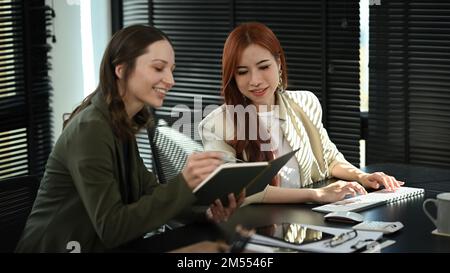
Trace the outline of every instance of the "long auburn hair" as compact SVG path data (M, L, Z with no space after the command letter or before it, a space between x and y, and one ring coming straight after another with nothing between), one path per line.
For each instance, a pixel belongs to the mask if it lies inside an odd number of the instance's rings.
M268 27L261 23L255 22L251 22L238 25L229 35L224 45L222 59L222 94L226 105L231 105L235 106L239 105L248 106L247 101L239 90L235 78L237 71L237 66L243 52L249 45L253 44L258 45L266 49L273 55L275 59L280 61L281 69L281 77L284 90L287 86L287 69L285 55L280 43L276 36ZM262 141L259 128L260 124L259 119L257 119L257 136L256 140L248 139L250 123L250 116L258 116L250 111L250 115L245 115L245 140L239 140L237 137L237 117L235 113L234 118L235 135L234 139L228 142L236 151L236 158L243 159L244 151L248 160L254 162L272 160L274 156L272 151L261 151L261 143L266 143L269 141ZM253 107L249 109L257 109Z
M120 140L128 140L133 138L136 133L150 122L150 114L146 106L134 116L132 120L128 117L123 100L119 92L118 79L115 73L116 66L120 64L124 64L123 86L127 86L128 80L135 68L136 59L147 52L147 47L155 42L162 40L166 40L172 45L168 36L158 29L147 25L133 25L124 28L115 33L111 39L104 53L100 67L99 84L95 91L86 97L78 107L70 114L69 118L64 121L63 127L65 128L71 119L92 103L92 98L100 91L106 100L111 118L111 125L114 133Z

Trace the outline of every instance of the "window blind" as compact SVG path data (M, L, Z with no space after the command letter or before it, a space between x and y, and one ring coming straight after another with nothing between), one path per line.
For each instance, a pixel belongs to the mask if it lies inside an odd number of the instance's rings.
M1 21L0 28L0 178L31 174L42 176L51 146L51 111L50 106L51 88L48 73L50 66L48 59L48 53L51 47L46 43L50 33L47 29L51 22L51 10L45 6L45 1L34 0L26 1L13 0L0 2Z
M407 163L446 167L450 166L450 125L448 121L450 117L450 94L448 90L450 86L450 55L448 51L450 24L447 19L450 15L450 4L446 1L386 1L370 7L369 69L370 73L369 89L369 132L367 146L367 163L390 162Z
M203 109L206 105L214 104L219 105L223 103L220 96L221 76L221 58L223 45L230 29L230 1L204 1L192 0L178 1L154 0L152 11L152 24L165 32L173 40L177 66L174 73L175 85L166 98L163 107L157 110L157 114L164 115L170 115L172 111L187 114L191 113L193 122L194 111L198 115L202 115ZM197 124L193 124L195 129L191 132L196 132ZM182 111L188 108L193 112Z

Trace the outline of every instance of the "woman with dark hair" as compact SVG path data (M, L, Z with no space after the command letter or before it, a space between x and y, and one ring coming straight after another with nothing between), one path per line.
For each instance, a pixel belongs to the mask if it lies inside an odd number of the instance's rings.
M322 112L320 103L315 95L308 91L287 91L287 67L284 53L279 41L271 30L262 23L243 23L234 29L229 35L224 45L222 60L222 95L226 103L210 113L199 125L199 132L206 150L226 152L240 160L249 161L267 161L291 151L301 148L273 180L271 185L262 192L248 197L245 203L259 202L270 203L288 203L311 202L326 203L341 200L347 195L366 194L365 188L377 188L381 185L389 189L395 189L404 183L381 172L368 174L363 172L348 162L331 141L322 123ZM303 187L328 178L343 179L322 188L312 189Z
M75 109L65 123L65 127L49 157L37 197L16 250L20 252L66 252L74 247L80 252L134 250L128 248L149 232L156 229L191 208L196 200L192 190L222 162L222 152L197 153L189 156L185 167L175 179L164 185L158 183L154 175L147 171L139 155L134 133L148 124L149 114L145 106L160 107L169 89L174 85L173 72L175 65L175 57L172 45L168 37L156 28L142 25L135 25L120 30L112 38L104 53L100 69L99 87ZM243 201L243 196L237 201L231 193L229 207L223 208L219 199L203 215L213 221L225 220Z

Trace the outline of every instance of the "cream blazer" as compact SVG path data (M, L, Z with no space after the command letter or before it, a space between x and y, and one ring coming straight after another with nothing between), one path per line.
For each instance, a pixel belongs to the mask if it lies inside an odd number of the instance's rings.
M330 139L322 123L322 109L319 100L312 92L306 91L286 91L282 93L277 92L277 97L280 125L282 129L283 135L293 150L300 148L299 152L295 154L299 167L300 186L303 187L313 183L330 177L331 171L336 164L341 163L348 163L341 152L339 152L335 145ZM206 151L221 151L229 154L235 156L237 151L225 142L234 138L234 128L233 121L230 115L227 115L226 106L222 105L207 115L198 126L199 133ZM268 187L262 193L253 195L244 203L263 202L264 196L267 191Z

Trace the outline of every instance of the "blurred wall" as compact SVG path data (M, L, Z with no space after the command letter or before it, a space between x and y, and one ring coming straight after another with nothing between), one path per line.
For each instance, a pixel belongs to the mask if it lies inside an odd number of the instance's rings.
M50 75L52 80L53 90L52 106L53 108L53 140L56 141L62 130L63 113L69 113L84 99L83 81L81 25L80 10L80 2L89 0L59 0L55 1L47 0L49 7L53 3L56 15L54 22L55 26L56 39L56 43L52 44L51 58L52 68ZM95 78L95 86L98 82L98 71L104 49L111 35L110 2L109 0L96 0L91 2L91 14L93 59ZM93 90L89 90L85 93L88 93Z

